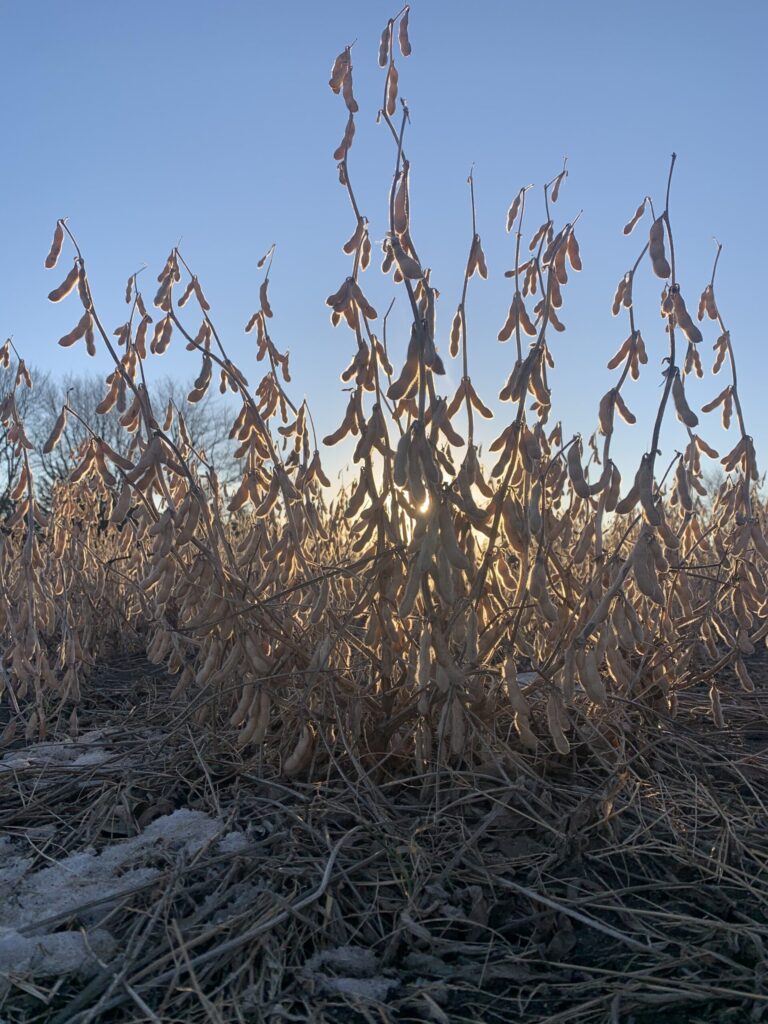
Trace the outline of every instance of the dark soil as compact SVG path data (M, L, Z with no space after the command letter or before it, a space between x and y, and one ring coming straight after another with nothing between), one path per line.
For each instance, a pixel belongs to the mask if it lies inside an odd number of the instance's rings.
M714 730L706 712L706 687L681 693L675 719L628 710L626 731L611 744L589 735L584 721L567 758L543 747L534 755L498 746L479 759L416 778L380 770L373 779L348 759L317 761L310 781L286 782L259 751L236 752L223 731L206 730L169 698L171 683L139 659L108 667L93 683L79 715L79 731L105 729L115 758L85 769L34 766L0 774L0 833L16 841L40 835L39 865L93 845L97 849L139 833L154 819L182 807L202 810L249 836L245 848L224 855L211 848L189 859L168 857L157 880L102 907L103 923L119 941L120 956L85 978L9 978L0 989L0 1019L6 1024L102 1024L128 1022L457 1022L620 1024L738 1024L767 1019L768 867L768 665L764 651L749 661L756 692L746 694L727 676L721 682L726 729ZM61 927L81 924L77 911Z

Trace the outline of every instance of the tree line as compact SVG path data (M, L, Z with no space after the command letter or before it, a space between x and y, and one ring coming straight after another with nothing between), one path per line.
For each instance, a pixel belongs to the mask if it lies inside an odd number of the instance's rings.
M58 482L67 478L76 460L79 448L94 434L102 438L120 455L129 456L134 435L128 434L119 422L123 412L117 405L104 415L96 411L104 392L103 379L97 374L70 374L58 379L39 369L31 368L33 387L17 389L16 399L29 439L35 446L31 460L42 503L49 507L53 489ZM196 404L189 404L185 398L191 386L167 377L153 384L153 401L159 418L166 417L169 407L174 411L170 433L178 439L180 429L185 429L207 464L214 468L220 480L229 481L238 470L232 457L233 447L228 436L231 424L231 412L224 399L208 396ZM0 514L5 515L13 505L10 494L19 475L23 456L19 445L10 440L6 430L0 430ZM65 403L72 411L60 443L51 453L43 453L43 447ZM17 367L13 365L0 374L0 404L12 393ZM184 428L180 425L179 410L183 415Z

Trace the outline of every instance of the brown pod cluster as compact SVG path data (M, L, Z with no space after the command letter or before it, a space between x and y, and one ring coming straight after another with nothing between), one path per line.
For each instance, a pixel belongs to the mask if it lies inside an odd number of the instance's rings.
M385 28L381 34L378 57L378 62L380 67L386 67L389 60L393 24L393 20L389 19Z
M655 603L663 606L665 602L663 591L659 583L657 572L657 561L658 557L656 550L661 551L652 531L647 526L641 532L635 545L632 556L632 565L635 581L641 593Z
M329 82L329 86L335 94L339 94L342 88L343 82L351 66L351 55L350 48L348 47L336 57L333 65L331 75Z
M511 231L520 209L523 194L524 194L522 189L517 195L508 209L506 223L506 230L508 234Z
M686 426L692 428L698 425L698 418L689 407L685 394L684 386L679 372L675 367L672 385L672 394L678 419Z
M686 307L682 296L678 287L672 291L672 299L673 309L676 321L690 343L697 344L703 340L703 335L692 319Z
M557 608L550 598L547 583L546 562L540 553L535 559L530 574L528 584L529 592L544 616L551 623L557 622L558 618Z
M699 379L703 378L704 372L700 356L698 350L695 345L689 342L686 353L684 371L686 375L694 372Z
M333 156L336 161L343 161L346 157L351 147L355 132L354 116L350 113L341 142L334 152Z
M568 174L567 170L563 170L557 176L554 181L550 197L553 204L556 203L559 197L560 188L563 181Z
M581 443L578 439L570 445L567 455L567 465L569 478L576 494L580 497L586 499L590 497L590 487L585 478L581 460Z
M79 278L79 263L76 261L73 267L60 285L49 293L48 297L51 302L59 302L70 294L78 284Z
M662 521L662 516L654 496L654 483L651 458L647 455L643 455L635 480L638 495L646 521L653 526L659 526Z
M632 295L631 276L626 273L619 282L614 297L612 305L612 315L617 316L623 307L629 308L632 303Z
M345 104L350 114L358 112L359 108L353 93L353 87L352 68L350 66L342 82L342 93Z
M521 329L527 336L534 337L537 333L536 328L528 315L523 298L519 291L516 291L509 309L507 319L498 334L498 340L502 342L509 340L517 329Z
M64 431L67 421L67 410L65 405L58 416L55 423L52 431L45 443L42 450L45 455L52 452L58 443Z
M268 298L268 291L269 279L267 276L260 286L259 297L261 310L265 317L271 318L273 314Z
M697 319L702 322L705 312L710 319L715 320L719 319L719 312L715 301L713 285L708 283L701 295L697 313Z
M85 336L87 332L91 332L92 338L92 316L88 310L83 315L78 323L70 332L59 339L59 345L63 347L69 347ZM89 354L94 354L91 350L92 342L88 346Z
M398 42L400 51L403 57L407 57L411 55L412 51L408 33L409 17L410 7L406 6L399 23L398 30Z
M55 267L61 252L64 238L64 229L62 220L57 220L52 242L49 252L45 260L45 265L46 269L51 269Z
M633 511L639 500L639 490L636 479L633 485L623 499L619 500L615 506L615 511L621 515L626 515Z
M636 423L636 417L627 406L618 388L615 392L615 402L616 408L626 423L632 425Z
M598 664L598 655L596 647L588 650L582 648L576 651L575 658L575 663L579 679L585 691L592 702L602 706L607 703L607 696L604 681L600 674Z
M671 276L671 269L666 257L664 238L664 220L663 215L652 222L649 235L649 254L654 272L659 278L666 279Z
M455 314L452 323L450 335L449 352L452 358L456 358L459 354L462 325L462 308L460 305Z
M630 234L642 216L645 210L647 199L644 199L635 212L633 216L623 229L623 233L626 235Z
M388 116L393 117L396 111L396 104L398 92L398 79L399 77L397 69L394 63L390 63L387 73L385 91L385 109Z

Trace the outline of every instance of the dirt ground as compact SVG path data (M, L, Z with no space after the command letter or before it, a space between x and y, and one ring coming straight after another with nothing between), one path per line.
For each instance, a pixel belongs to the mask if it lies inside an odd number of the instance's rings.
M40 747L17 742L0 754L0 1021L4 1024L105 1024L109 1022L498 1022L607 1024L738 1024L767 1019L768 866L768 661L763 650L749 664L757 686L752 694L723 678L724 731L712 728L703 687L681 694L675 719L630 713L621 749L575 741L570 756L491 749L479 760L416 779L398 768L371 776L352 760L326 758L309 780L287 783L257 751L236 752L227 736L193 724L189 711L170 701L171 682L139 658L108 666L93 681L79 713L77 737L63 735Z

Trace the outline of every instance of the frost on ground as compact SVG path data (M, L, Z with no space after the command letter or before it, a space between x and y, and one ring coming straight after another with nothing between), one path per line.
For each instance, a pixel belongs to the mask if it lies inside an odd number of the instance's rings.
M0 978L4 979L11 975L58 976L64 974L79 973L96 962L96 958L108 959L114 954L115 944L110 934L104 929L94 929L88 936L87 942L82 934L71 932L49 933L29 938L22 935L17 930L0 927Z
M60 741L42 742L11 752L0 758L0 774L35 767L59 766L64 767L84 767L102 764L115 756L109 745L109 735L107 730L94 730L80 736L77 740L71 739Z
M301 972L305 985L315 986L323 993L345 995L361 1002L384 1002L401 983L396 979L379 974L380 960L370 949L353 946L344 946L333 949L323 950L313 955L305 964Z
M169 866L214 844L218 853L234 853L248 844L241 832L224 832L224 824L202 811L179 809L152 822L140 835L108 845L98 851L90 846L38 869L24 842L0 838L0 892L8 894L0 903L0 979L5 981L14 976L51 976L92 971L99 961L109 960L115 952L115 941L107 929L96 925L118 897L155 880ZM42 744L12 756L18 760L22 754L27 764L37 757L62 763L60 744Z

